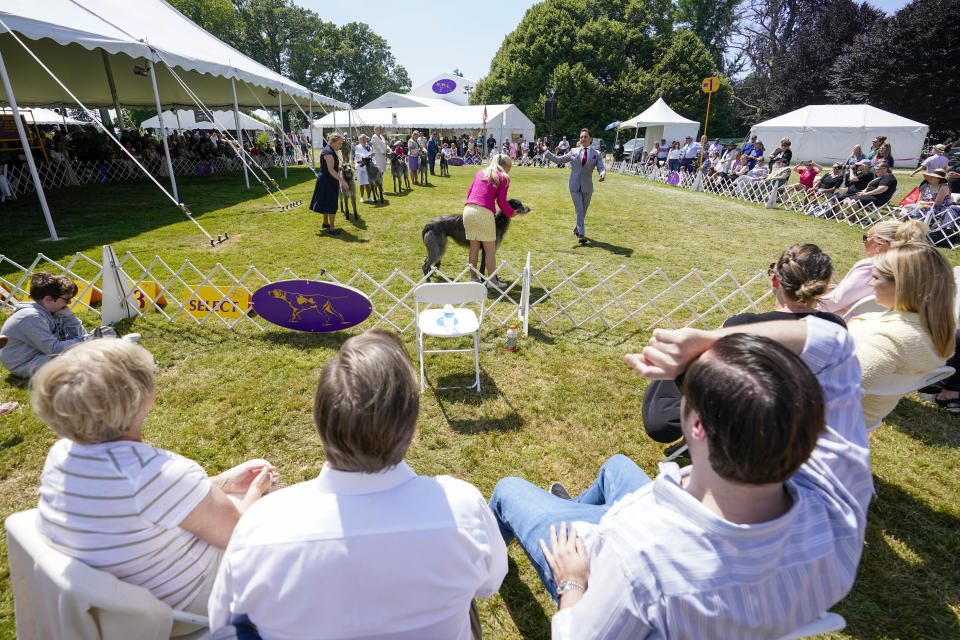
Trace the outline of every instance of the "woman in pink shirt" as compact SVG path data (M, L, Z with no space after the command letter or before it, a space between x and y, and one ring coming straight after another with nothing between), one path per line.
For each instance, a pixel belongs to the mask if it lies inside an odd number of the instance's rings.
M473 272L471 279L477 280L476 270L479 251L482 243L485 253L485 266L488 274L493 274L496 268L496 233L495 214L497 204L508 218L514 216L514 211L507 202L507 194L509 186L509 173L512 167L511 157L504 154L497 154L491 157L488 167L477 172L469 189L463 212L463 220L466 239L470 242L469 259ZM492 276L487 283L489 287L500 287L500 281Z

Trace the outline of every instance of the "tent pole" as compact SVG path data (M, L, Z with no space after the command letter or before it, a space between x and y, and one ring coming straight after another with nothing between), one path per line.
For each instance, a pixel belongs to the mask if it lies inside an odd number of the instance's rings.
M175 109L173 110L177 123L177 127L178 131L182 131L183 130L181 122L179 116L179 110Z
M281 151L284 174L284 178L287 178L286 146L286 135L283 120L282 97L282 92L278 92L278 107L279 111L282 146Z
M312 98L312 94L311 92L310 97L308 125L309 129L310 153L310 157L312 169L316 172L315 155L313 141L313 121Z
M174 170L172 163L166 131L163 120L162 108L157 87L155 71L152 55L148 60L150 75L158 116L158 121L161 132L161 136L165 154L166 162L169 173L173 197L180 204L180 200L175 179Z
M238 151L238 157L240 157L243 168L246 187L248 190L250 187L249 176L246 162L243 159L243 143L242 132L239 117L239 113L237 96L235 84L235 80L231 77L231 84L233 93L234 105L234 111L238 145L241 147Z
M3 85L12 113L24 151L25 155L50 235L51 240L56 241L60 239L57 234L38 173L16 101L2 55L0 55L0 75Z
M116 114L116 120L118 133L123 133L123 125L122 114L111 66L105 50L101 50L101 54L109 87L113 101Z

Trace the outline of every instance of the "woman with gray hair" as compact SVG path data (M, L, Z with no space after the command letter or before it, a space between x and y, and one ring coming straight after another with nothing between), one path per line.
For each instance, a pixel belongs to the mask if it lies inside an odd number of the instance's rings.
M97 569L111 573L127 583L142 586L172 608L204 615L217 566L241 514L270 489L276 469L263 459L252 460L212 478L194 461L143 442L144 421L156 398L155 363L151 354L136 344L121 340L97 340L78 344L40 368L32 380L31 404L38 417L61 437L48 452L40 484L40 531L54 548ZM235 493L239 504L226 497Z

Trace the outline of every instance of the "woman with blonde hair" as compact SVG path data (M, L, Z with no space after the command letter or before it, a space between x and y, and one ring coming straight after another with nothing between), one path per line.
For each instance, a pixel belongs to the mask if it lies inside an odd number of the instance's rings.
M469 189L463 212L463 220L466 238L470 242L469 261L473 271L470 278L478 281L477 264L481 244L485 253L485 268L490 277L487 284L490 287L500 287L500 281L493 275L496 269L496 230L495 217L497 205L509 219L515 212L507 201L507 194L510 182L509 173L512 167L512 159L506 154L494 154L490 159L489 165L477 172Z
M863 234L862 239L864 251L867 257L854 264L841 281L819 300L818 306L820 310L843 315L862 299L873 294L873 290L870 286L874 257L893 247L897 247L909 242L924 242L929 230L926 224L917 220L900 221L888 220L876 224Z
M196 462L143 442L144 421L156 398L154 358L145 349L129 341L105 339L78 344L41 367L32 380L31 404L38 417L61 437L49 450L40 482L39 529L54 548L95 568L106 571L131 584L142 586L172 608L204 615L219 560L242 513L270 489L276 469L264 460L252 460L211 478ZM238 505L225 494L236 494Z
M868 390L892 374L919 376L944 364L945 360L954 354L956 321L954 309L955 286L951 264L937 249L926 243L907 243L875 256L871 284L879 304L890 309L885 312L868 313L851 319L849 329L857 344L857 355L861 365L864 415L868 427L877 425L897 406L900 396L872 395Z

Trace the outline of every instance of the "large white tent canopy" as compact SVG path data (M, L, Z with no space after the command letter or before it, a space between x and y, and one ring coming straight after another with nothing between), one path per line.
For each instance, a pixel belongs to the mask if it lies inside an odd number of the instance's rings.
M519 108L512 104L463 106L447 103L432 106L358 109L353 111L348 124L354 127L370 128L382 124L389 133L393 128L405 131L415 128L447 131L479 132L483 127L484 107L487 111L486 132L493 134L498 143L508 136L522 135L529 140L534 139L535 125ZM347 129L348 123L348 111L335 111L315 121L314 126L323 129ZM316 144L321 144L321 136L315 136Z
M212 112L217 126L206 120L196 121L196 110L180 110L176 111L163 111L164 129L171 130L177 128L191 130L197 129L206 130L218 128L233 131L235 126L234 112L220 110ZM241 130L258 130L267 131L274 130L272 126L243 113L239 113L240 126ZM141 127L147 129L160 129L160 124L158 115L141 122Z
M750 134L758 136L768 149L774 149L783 137L790 138L794 159L800 161L811 159L819 163L831 163L844 160L849 156L853 146L859 143L865 152L869 151L872 140L878 135L886 136L892 150L896 167L915 167L919 161L923 143L929 130L929 126L868 105L809 105L752 126Z
M644 148L649 151L654 143L664 139L668 144L675 140L682 143L687 135L696 138L700 127L700 123L683 117L672 110L660 96L651 106L636 116L619 124L618 129L635 128L633 129L646 128L644 139Z
M253 108L262 103L272 109L280 92L291 108L294 97L305 111L308 102L349 109L345 103L317 94L258 63L206 32L163 0L0 0L0 18L7 27L0 26L0 51L11 74L12 85L18 102L40 106L76 104L6 32L10 30L27 38L26 43L49 68L88 106L106 107L114 104L103 57L107 56L120 103L127 106L154 107L155 101L150 79L144 72L149 60L174 68L192 90L210 107L233 107L232 78L250 88L237 86L237 98L240 106ZM158 89L164 105L194 107L194 101L170 74L158 68L157 77ZM0 99L7 99L0 88Z

